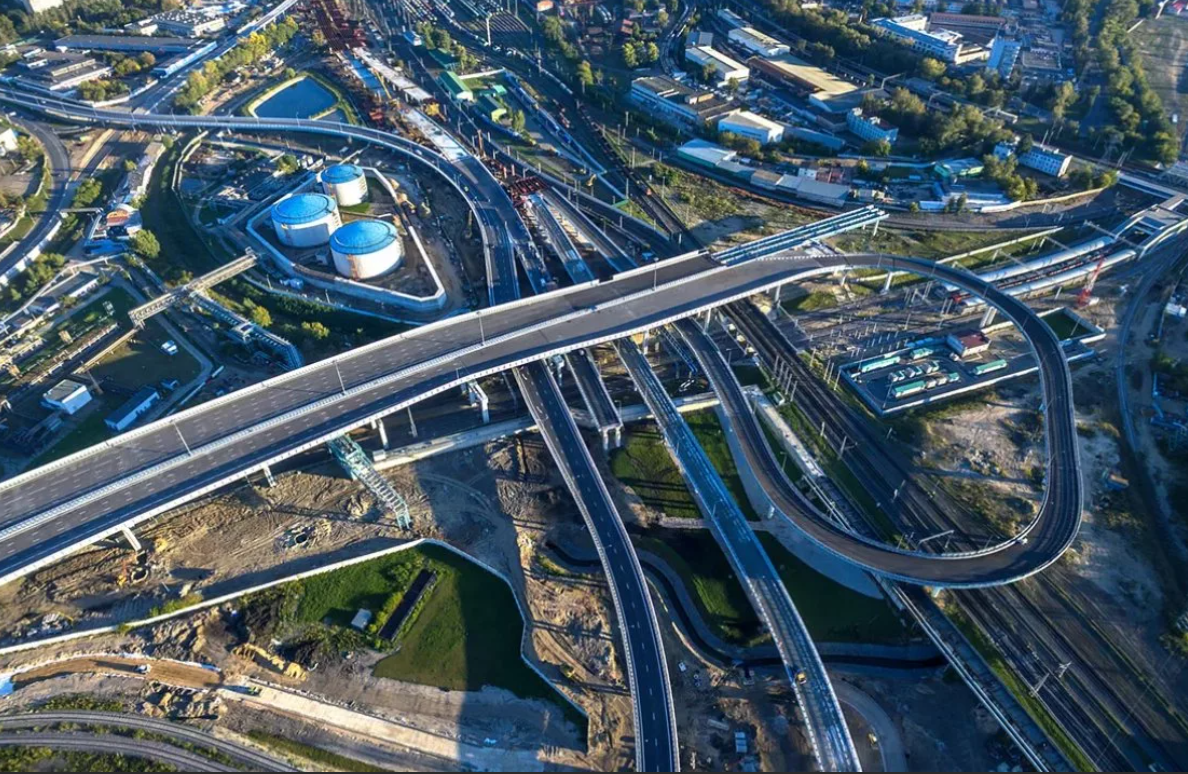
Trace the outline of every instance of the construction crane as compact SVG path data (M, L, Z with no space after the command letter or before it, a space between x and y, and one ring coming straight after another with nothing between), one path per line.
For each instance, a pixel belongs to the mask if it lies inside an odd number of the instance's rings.
M1078 310L1088 305L1096 282L1103 268L1104 263L1107 257L1107 253L1103 252L1092 272L1089 275L1085 284L1077 298L1075 306Z

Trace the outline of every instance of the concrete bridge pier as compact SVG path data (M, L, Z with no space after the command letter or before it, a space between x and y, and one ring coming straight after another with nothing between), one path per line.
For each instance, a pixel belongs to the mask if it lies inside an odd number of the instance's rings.
M264 475L268 486L270 487L275 486L276 482L269 465L262 466L261 471Z
M894 274L889 270L885 278L884 284L880 292L881 295L885 295L889 293L891 289Z
M381 448L387 450L389 446L389 442L386 430L386 427L382 418L372 421L372 426L378 433L381 443Z
M489 412L489 399L485 391L475 380L467 383L467 392L471 407L478 406L481 408L483 423L487 425L490 421Z
M980 322L980 328L984 329L992 324L997 315L997 309L992 306L988 306Z
M123 536L129 545L133 550L138 552L144 549L142 545L132 530L126 526L120 527L120 529Z

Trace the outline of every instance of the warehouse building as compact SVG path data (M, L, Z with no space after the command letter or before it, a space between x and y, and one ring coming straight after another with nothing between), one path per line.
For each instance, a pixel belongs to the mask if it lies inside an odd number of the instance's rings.
M1027 152L1016 155L1019 165L1056 177L1063 177L1068 171L1073 159L1071 155L1034 142L1032 146ZM1016 153L1017 141L1011 142L999 142L994 149L994 154L997 158L1005 160Z
M762 145L766 145L779 142L783 139L784 128L781 124L749 111L742 111L719 119L717 126L719 132L732 134L757 141Z
M448 70L444 70L439 77L439 81L446 90L452 100L458 102L473 102L475 99L474 93L457 74Z
M689 129L713 125L723 117L738 112L739 108L730 101L723 99L711 91L692 88L668 76L651 76L633 79L628 99L649 115L666 123Z
M226 28L226 21L224 17L191 10L184 10L180 9L162 12L151 17L157 25L158 30L175 35L190 37L198 37L215 34Z
M112 67L84 54L69 52L42 52L22 62L23 73L17 80L33 88L44 91L61 92L69 91L86 82L104 78L113 72Z
M144 386L135 393L113 413L104 420L108 428L116 432L122 432L133 424L153 407L160 399L160 393L152 386Z
M786 44L749 26L729 30L728 38L730 42L746 50L751 54L764 57L772 57L790 54L790 47Z
M753 57L746 62L753 70L763 75L775 85L784 87L803 97L807 97L810 105L815 109L825 113L844 113L860 104L866 90L847 80L790 55L771 58Z
M697 67L702 68L708 66L713 69L715 80L720 83L727 83L732 81L740 84L746 81L749 76L749 69L742 64L711 47L694 47L685 49L685 57L688 62Z
M42 405L49 409L61 411L67 415L72 416L91 402L92 398L90 391L86 385L72 379L63 379L43 394Z

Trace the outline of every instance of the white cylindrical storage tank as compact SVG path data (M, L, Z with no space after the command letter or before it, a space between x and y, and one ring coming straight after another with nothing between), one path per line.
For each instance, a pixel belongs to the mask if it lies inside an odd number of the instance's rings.
M363 169L356 164L344 164L331 165L320 173L319 178L324 193L334 197L340 206L352 206L364 202L368 196L368 188L366 179Z
M272 223L278 239L282 244L300 248L313 247L327 244L331 236L341 225L337 204L333 198L319 193L304 193L291 196L281 200L272 207L271 214Z
M398 231L391 222L376 220L358 220L346 224L333 233L330 240L330 247L336 270L343 276L353 279L369 279L391 271L399 265L403 256L403 245Z

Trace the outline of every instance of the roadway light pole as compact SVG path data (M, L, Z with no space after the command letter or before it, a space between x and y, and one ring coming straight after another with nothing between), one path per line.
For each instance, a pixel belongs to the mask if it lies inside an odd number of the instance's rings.
M345 395L347 391L343 377L341 373L337 359L336 358L333 362L337 377L340 384L341 392Z
M193 452L183 435L181 431L179 426L175 423L171 423L179 437L187 453L187 456L193 456Z

